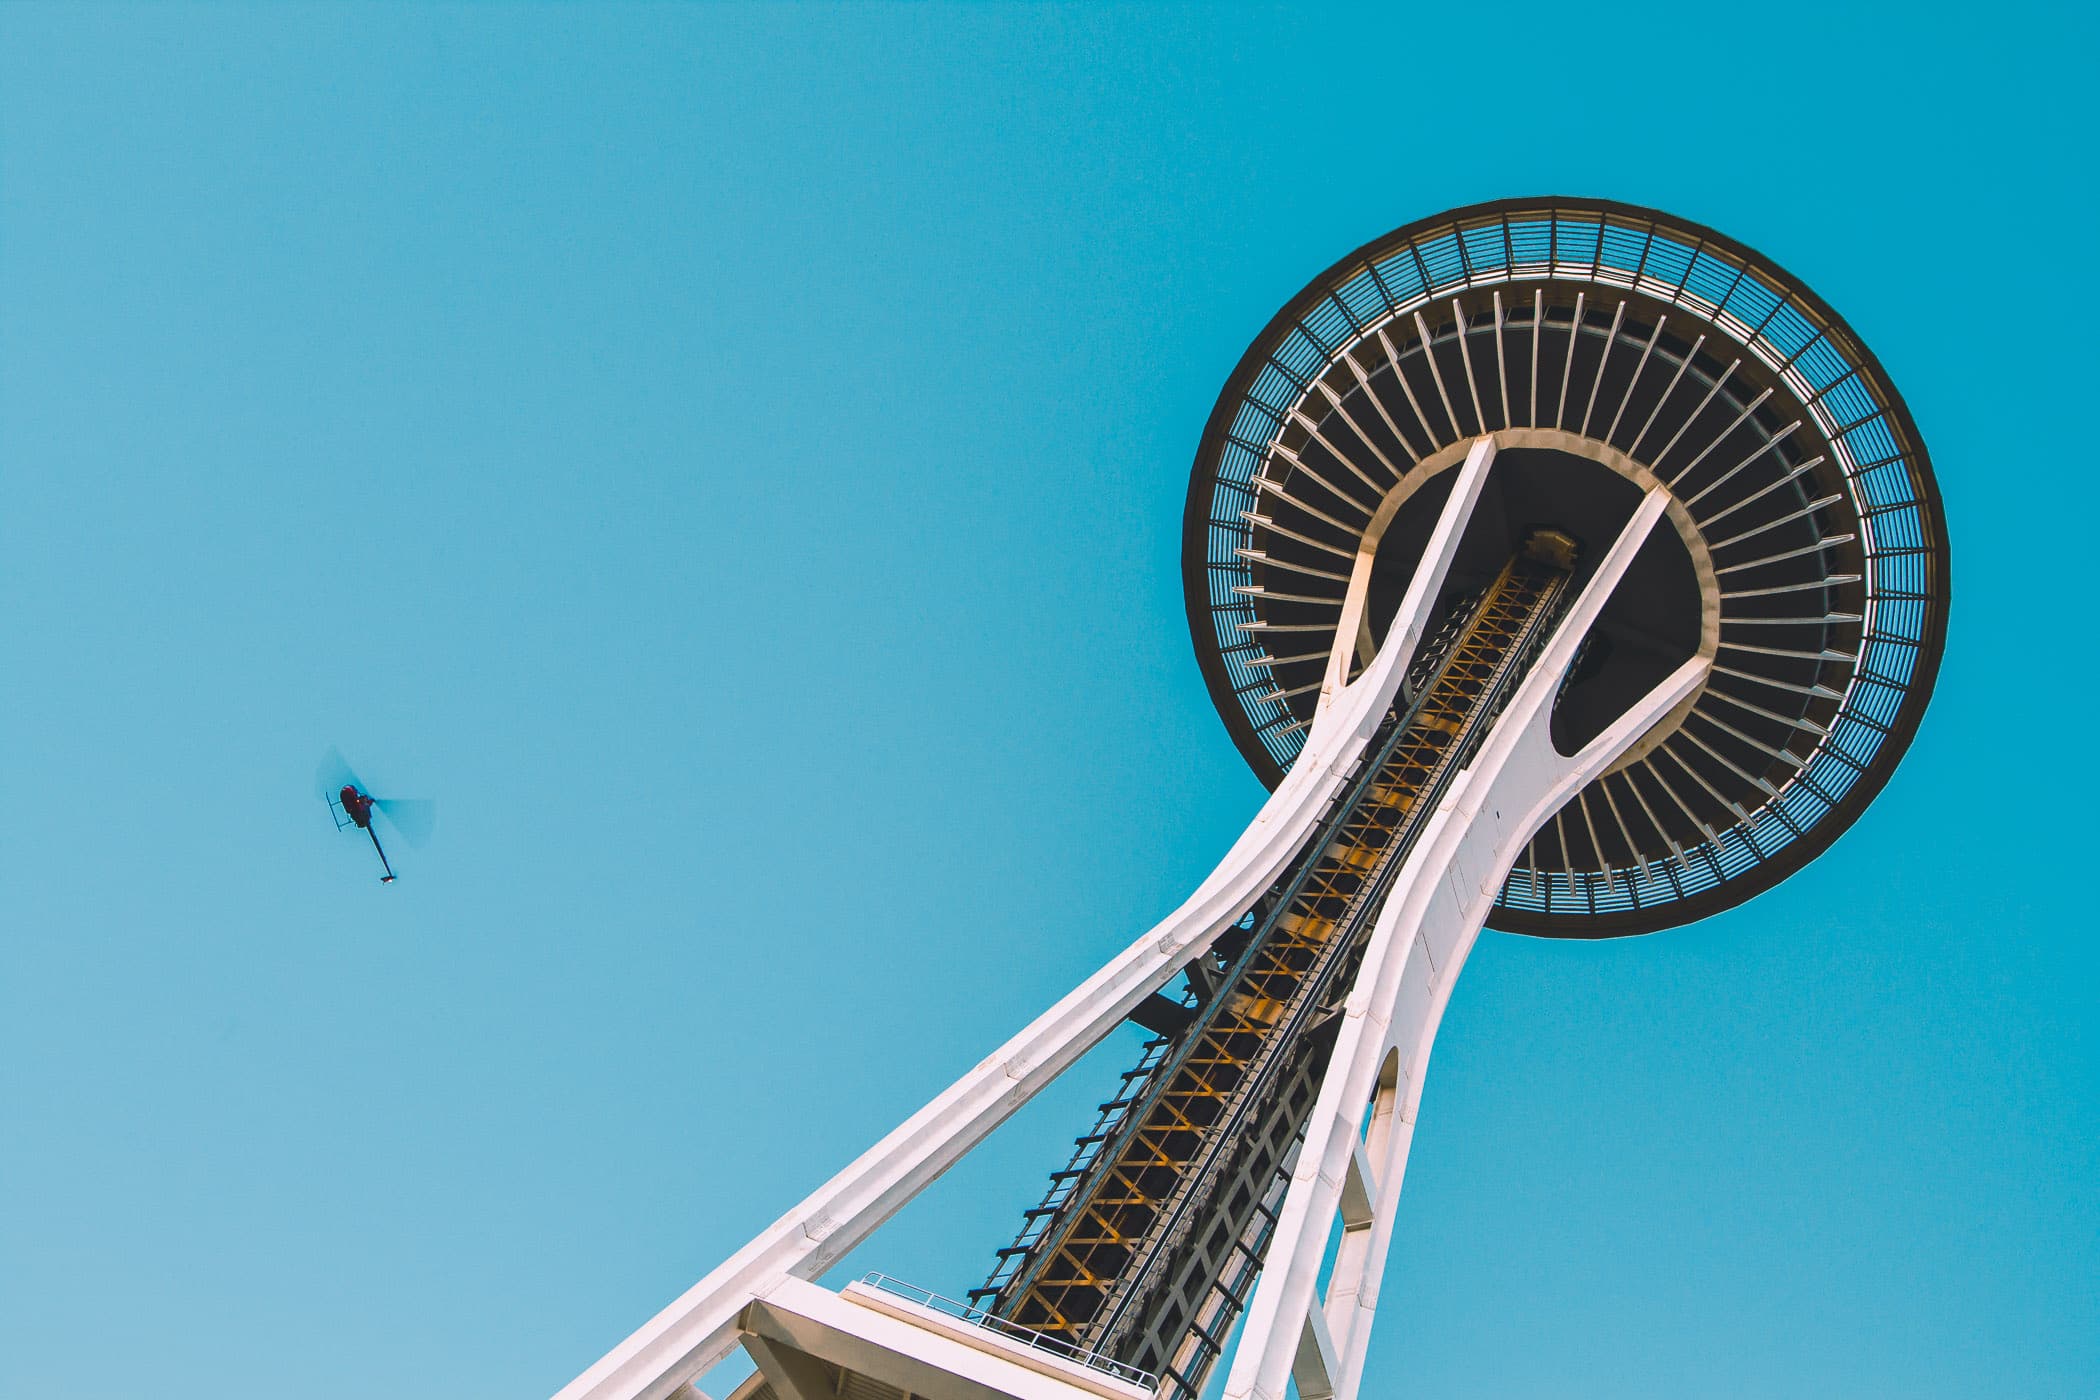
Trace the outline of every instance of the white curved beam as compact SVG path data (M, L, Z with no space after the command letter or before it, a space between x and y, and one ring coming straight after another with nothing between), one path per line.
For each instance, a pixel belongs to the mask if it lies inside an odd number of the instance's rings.
M1667 506L1666 491L1648 493L1568 613L1478 754L1433 812L1377 920L1356 980L1225 1385L1226 1400L1281 1400L1295 1372L1302 1400L1353 1400L1360 1378L1429 1049L1458 973L1512 864L1539 827L1703 682L1711 660L1694 656L1574 756L1561 755L1550 738L1552 704L1577 648ZM1339 1214L1344 1232L1327 1298L1317 1297L1317 1278ZM1366 1114L1385 1119L1363 1134Z
M1392 704L1493 457L1492 443L1482 442L1469 457L1380 655L1359 679L1323 697L1304 751L1244 834L1184 904L559 1392L555 1400L664 1400L721 1360L738 1343L743 1310L785 1279L812 1280L856 1245L1125 1019L1135 1007L1203 952L1273 884L1318 825Z
M1432 619L1429 613L1441 591L1496 454L1496 438L1485 436L1472 441L1452 490L1378 655L1398 649L1410 660ZM1376 551L1383 529L1367 536L1356 557L1321 687L1321 712L1350 685L1348 675L1368 605L1368 593Z

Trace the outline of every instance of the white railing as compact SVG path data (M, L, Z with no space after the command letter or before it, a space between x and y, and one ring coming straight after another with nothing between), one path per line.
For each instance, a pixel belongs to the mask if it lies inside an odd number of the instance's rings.
M1062 1339L1005 1319L966 1303L960 1302L878 1272L867 1272L860 1281L871 1287L931 1309L956 1320L1023 1343L1037 1349L1153 1392L1159 1387L1156 1375Z

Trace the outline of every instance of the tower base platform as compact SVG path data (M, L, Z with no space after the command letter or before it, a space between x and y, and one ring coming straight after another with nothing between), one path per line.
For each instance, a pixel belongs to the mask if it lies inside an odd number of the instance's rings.
M1024 1330L986 1313L874 1274L837 1292L798 1279L785 1279L744 1311L741 1343L758 1368L728 1400L1151 1400L1157 1383L1151 1375Z

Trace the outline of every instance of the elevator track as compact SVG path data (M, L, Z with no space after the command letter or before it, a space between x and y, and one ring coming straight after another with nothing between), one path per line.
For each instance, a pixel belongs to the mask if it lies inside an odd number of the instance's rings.
M1159 1373L1163 1394L1193 1400L1246 1300L1270 1237L1288 1170L1332 1046L1333 1029L1378 911L1414 840L1449 782L1470 758L1556 621L1567 594L1568 541L1557 535L1517 553L1485 592L1456 605L1421 650L1399 701L1299 859L1190 973L1190 1022L1176 1034L1154 1038L1037 1208L972 1300L1011 1321Z

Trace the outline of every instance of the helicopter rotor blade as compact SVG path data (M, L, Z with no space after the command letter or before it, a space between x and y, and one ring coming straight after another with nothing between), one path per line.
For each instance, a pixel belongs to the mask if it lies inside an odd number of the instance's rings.
M367 791L363 783L351 769L338 748L331 746L323 757L318 767L315 780L318 794L326 799L334 800L343 786L351 786L362 792Z
M429 840L435 825L435 802L427 799L374 799L374 806L413 847L420 848Z

